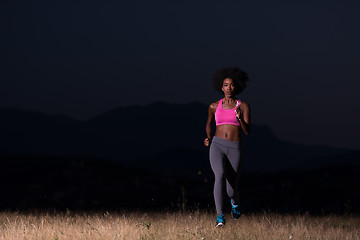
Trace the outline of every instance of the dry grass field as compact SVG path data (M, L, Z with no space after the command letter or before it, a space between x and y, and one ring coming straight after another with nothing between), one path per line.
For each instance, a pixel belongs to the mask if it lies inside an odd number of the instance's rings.
M85 239L89 240L104 239L202 239L317 239L337 239L341 240L360 239L360 216L345 215L341 216L326 216L316 217L308 215L285 215L265 213L243 216L237 221L232 220L230 215L226 214L227 225L221 228L215 228L215 214L206 212L169 212L165 213L157 212L125 212L121 213L97 212L90 212L74 213L69 211L65 213L34 213L0 212L0 240L9 240L33 239L40 240Z

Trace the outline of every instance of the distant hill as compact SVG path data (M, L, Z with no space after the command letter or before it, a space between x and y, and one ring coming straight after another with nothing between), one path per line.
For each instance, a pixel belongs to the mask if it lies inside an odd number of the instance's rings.
M85 121L79 121L63 116L13 109L0 109L0 153L7 154L45 155L79 157L93 157L107 159L118 162L126 166L133 166L156 171L185 172L209 171L208 150L203 144L208 107L200 103L182 104L172 104L160 102L144 106L120 107ZM312 159L324 157L322 161L316 163L320 166L324 166L328 164L326 157L349 153L351 149L341 149L325 146L306 146L280 140L276 137L268 126L252 124L251 134L243 137L244 168L249 171L275 171L293 168L312 168Z

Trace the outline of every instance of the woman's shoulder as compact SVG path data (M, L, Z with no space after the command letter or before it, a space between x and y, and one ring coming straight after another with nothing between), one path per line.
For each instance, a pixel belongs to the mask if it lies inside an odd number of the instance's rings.
M210 107L217 107L220 101L221 100L214 102L210 104Z
M214 112L216 110L220 101L218 101L211 103L209 106L209 110L213 110Z

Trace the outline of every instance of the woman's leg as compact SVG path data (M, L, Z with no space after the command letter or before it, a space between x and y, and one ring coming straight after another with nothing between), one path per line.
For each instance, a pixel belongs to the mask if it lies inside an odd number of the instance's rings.
M209 154L211 167L213 171L215 176L214 189L214 197L216 209L218 215L223 214L223 188L225 179L224 168L224 162L225 154L224 149L225 147L215 142L211 142L210 150Z
M227 157L229 161L227 161L225 169L226 173L226 187L228 196L232 199L234 204L237 205L239 201L239 197L238 184L239 174L241 166L241 151L240 147L238 148L229 148L228 151Z

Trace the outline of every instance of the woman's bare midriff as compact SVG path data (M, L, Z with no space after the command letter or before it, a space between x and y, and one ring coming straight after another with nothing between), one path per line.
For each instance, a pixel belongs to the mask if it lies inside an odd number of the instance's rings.
M240 126L233 125L229 124L223 124L225 125L220 125L216 126L216 129L215 136L229 141L241 141L240 132L241 130Z

